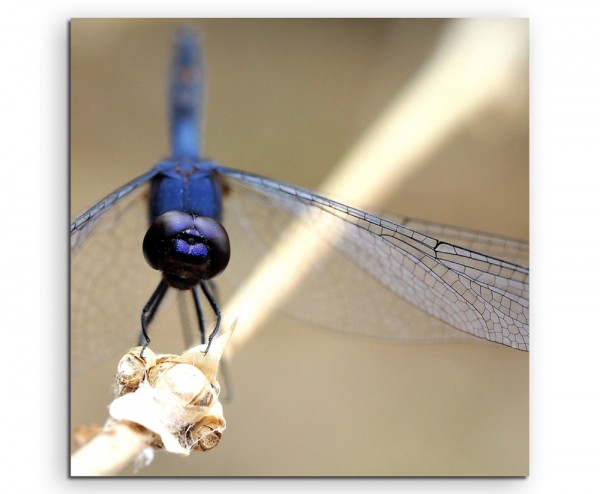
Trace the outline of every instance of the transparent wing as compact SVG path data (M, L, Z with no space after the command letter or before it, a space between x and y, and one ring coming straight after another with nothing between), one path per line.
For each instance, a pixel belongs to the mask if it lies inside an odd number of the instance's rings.
M317 325L347 333L400 340L431 341L475 336L522 349L528 349L528 269L517 264L527 265L527 244L469 231L402 218L383 219L279 182L221 168L225 183L224 222L232 242L232 260L224 273L215 280L222 306L295 219L326 215L334 219L335 227L318 232L325 246L325 254L318 259L310 276L298 287L282 308L285 312ZM149 172L100 201L71 224L71 329L72 369L78 373L126 350L137 342L141 309L160 280L160 273L149 268L143 257L141 245L147 226L148 182L155 173ZM193 310L189 310L184 318L193 326ZM153 325L152 335L163 331ZM473 250L481 250L491 255L476 254ZM171 335L180 329L169 327ZM461 243L471 250L454 246ZM505 258L515 263L498 260Z
M126 184L96 203L81 214L70 224L70 230L71 252L75 251L94 230L98 222L103 219L104 214L112 211L115 206L125 199L130 203L132 199L131 194L148 183L158 173L162 166L158 165L149 171ZM133 197L138 197L138 195L134 195Z
M529 243L507 238L488 234L472 230L428 222L401 216L388 212L382 212L380 216L393 221L412 230L451 244L461 246L470 250L487 254L488 256L503 260L527 268L529 264Z
M230 191L224 221L232 240L232 262L222 277L221 285L236 285L239 277L244 278L285 230L285 226L294 218L305 218L309 228L319 228L319 216L325 215L331 219L317 234L327 246L328 254L320 259L311 274L289 298L283 310L305 320L340 331L401 340L421 340L463 338L469 335L528 351L529 269L513 261L527 264L527 246L523 243L465 230L400 218L395 221L358 210L298 188L273 180L224 169ZM467 244L471 248L460 247L454 242ZM242 252L236 251L236 245L243 245ZM490 254L477 253L475 247ZM504 255L514 262L499 259ZM431 237L429 233L439 234L439 238ZM425 232L411 228L420 226Z
M159 273L149 268L143 257L141 245L147 220L147 204L148 186L144 185L132 191L120 201L103 208L102 213L81 224L81 228L75 228L71 233L71 366L74 373L79 373L98 364L115 355L119 351L123 353L136 344L141 310L160 279Z

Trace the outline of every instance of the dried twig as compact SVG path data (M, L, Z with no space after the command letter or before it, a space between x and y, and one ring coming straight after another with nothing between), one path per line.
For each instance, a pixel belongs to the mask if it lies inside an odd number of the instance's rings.
M144 358L140 357L141 346L130 350L120 361L117 374L116 398L110 405L110 418L101 432L72 456L71 475L78 476L112 475L147 452L150 459L154 448L160 448L184 456L192 451L212 449L217 445L225 428L222 406L218 398L220 387L216 379L220 359L231 332L227 332L213 340L210 353L205 354L206 345L197 346L179 355L155 355L148 347L144 352Z

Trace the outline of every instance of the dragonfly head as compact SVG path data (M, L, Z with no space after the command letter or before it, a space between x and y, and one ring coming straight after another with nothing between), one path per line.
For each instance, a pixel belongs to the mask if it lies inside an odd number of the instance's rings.
M224 270L230 260L230 247L228 235L223 226L217 221L212 218L198 216L178 211L170 211L158 217L152 224L145 235L143 243L143 251L147 262L154 269L161 270L166 281L175 288L184 289L190 289L199 284L201 280L205 280L215 277Z

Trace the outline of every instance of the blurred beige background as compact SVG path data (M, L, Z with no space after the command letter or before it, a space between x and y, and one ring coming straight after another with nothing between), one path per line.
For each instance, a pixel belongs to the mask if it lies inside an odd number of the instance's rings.
M162 453L140 475L254 476L295 475L527 475L528 471L528 354L495 345L458 344L404 345L341 337L281 316L275 316L229 363L234 399L224 404L227 429L220 444L214 451L182 459ZM315 189L400 88L405 87L436 48L448 20L308 20L186 20L202 29L208 84L206 99L205 155L226 165ZM178 20L74 20L71 24L71 207L74 214L149 168L168 153L168 124L166 116L166 71ZM409 216L528 240L528 72L525 66L514 98L486 108L477 118L462 126L389 198L374 206ZM72 381L72 425L104 421L111 396L110 376L116 361Z

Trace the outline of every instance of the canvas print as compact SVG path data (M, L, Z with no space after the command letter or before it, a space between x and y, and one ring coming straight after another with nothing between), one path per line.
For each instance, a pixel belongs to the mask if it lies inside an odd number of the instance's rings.
M73 19L70 24L71 317L70 322L71 476L313 477L368 476L528 476L529 249L528 242L529 132L528 21L524 19L389 19Z

